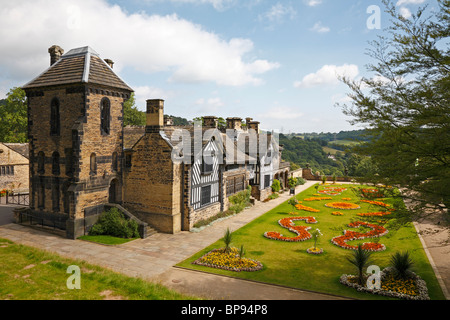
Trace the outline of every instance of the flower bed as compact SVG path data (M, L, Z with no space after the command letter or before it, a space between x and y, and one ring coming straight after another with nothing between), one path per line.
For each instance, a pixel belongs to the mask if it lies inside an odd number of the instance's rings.
M284 236L278 232L269 231L264 233L264 236L269 239L276 240L286 241L291 242L295 242L308 240L312 238L312 235L307 231L312 227L304 226L296 226L293 221L303 220L309 224L314 224L318 221L313 217L293 217L291 218L283 218L278 221L279 225L287 229L292 232L298 235L295 237L288 237Z
M348 230L344 230L344 235L338 236L331 239L331 242L335 245L345 249L357 250L359 247L347 244L348 241L365 239L366 238L371 238L380 237L388 233L387 229L381 226L374 224L358 221L348 224L349 227L356 228L360 226L368 227L372 229L371 231L364 233L353 231ZM362 244L362 249L368 251L382 251L386 249L386 248L383 244L367 242Z
M368 203L381 206L385 207L389 207L390 205L380 201L366 200L359 200L362 202Z
M262 269L263 265L258 261L252 259L239 257L239 250L236 248L231 248L230 252L226 253L223 249L215 249L209 252L193 262L191 263L193 264L215 268L238 272L243 271L257 271Z
M355 288L357 291L403 299L414 300L430 300L427 287L426 282L413 272L410 273L410 278L405 281L403 280L396 280L392 275L392 268L389 267L382 270L380 274L381 285L380 289L372 289L362 286L357 283L355 275L349 275L345 274L340 277L340 283L349 287Z
M332 202L330 203L326 203L325 206L331 208L347 210L353 210L360 209L360 206L356 204L352 203L342 202Z
M342 200L346 201L350 201L352 199L350 198L342 198Z
M340 195L342 192L347 190L346 188L338 187L326 187L322 190L319 190L318 193L325 194L333 196Z
M332 211L332 215L337 216L343 216L343 213L338 211L334 211L333 213Z
M312 254L319 254L323 253L323 249L321 247L320 249L318 248L310 247L312 248L308 248L307 251L306 249L307 253Z
M356 215L360 216L382 216L389 215L392 213L388 211L381 211L379 212L375 212L359 213Z
M302 199L305 201L315 201L326 200L330 200L333 198L329 197L309 197L311 198Z
M320 210L312 208L312 207L305 206L301 204L298 204L294 206L299 210L303 210L311 212L320 212Z

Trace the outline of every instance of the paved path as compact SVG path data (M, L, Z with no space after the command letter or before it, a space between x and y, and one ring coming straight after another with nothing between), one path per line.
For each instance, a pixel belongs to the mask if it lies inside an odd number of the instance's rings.
M15 224L0 226L0 238L6 238L18 243L43 249L70 258L76 258L120 272L130 276L139 277L159 283L183 293L194 295L217 300L223 299L230 300L308 300L345 299L340 297L259 283L222 276L177 268L173 266L221 238L228 227L233 231L248 223L286 200L290 197L289 193L284 193L278 198L265 203L261 202L237 215L215 223L199 232L188 232L184 231L176 234L168 234L158 233L146 239L140 239L124 244L116 246L109 246L78 240L67 239L27 227ZM317 183L309 180L305 185L296 187L296 194ZM447 265L440 259L435 259L437 265ZM449 274L441 274L444 280Z

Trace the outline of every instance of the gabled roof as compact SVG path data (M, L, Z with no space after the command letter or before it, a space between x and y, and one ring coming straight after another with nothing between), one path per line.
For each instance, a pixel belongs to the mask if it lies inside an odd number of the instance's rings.
M5 146L18 153L28 159L29 159L29 144L27 143L3 143Z
M92 83L125 90L129 91L133 91L126 83L117 76L111 68L104 60L100 58L98 53L91 48L87 46L70 50L65 54L56 62L41 74L23 86L22 89L26 89L58 85L77 83Z

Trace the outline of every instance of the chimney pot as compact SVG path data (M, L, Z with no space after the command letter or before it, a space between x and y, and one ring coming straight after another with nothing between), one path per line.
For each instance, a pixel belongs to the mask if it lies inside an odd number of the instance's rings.
M110 67L112 69L114 64L114 63L115 62L110 59L104 59L104 60Z
M226 119L227 123L227 129L232 129L239 130L241 129L242 119L237 117L231 117L233 118L228 118Z
M203 118L204 122L204 126L206 127L217 128L218 126L218 118L214 116L204 116Z
M53 45L48 49L48 53L50 53L50 66L57 62L61 57L64 53L64 51L62 48L57 45Z

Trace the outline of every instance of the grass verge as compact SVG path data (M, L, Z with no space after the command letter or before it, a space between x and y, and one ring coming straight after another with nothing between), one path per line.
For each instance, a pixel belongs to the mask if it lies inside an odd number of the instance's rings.
M198 298L180 294L161 285L152 283L139 278L130 277L78 260L67 259L39 249L17 244L5 239L0 239L0 299L19 300L194 300ZM81 289L68 289L67 285L68 279L72 274L66 272L70 265L77 265L80 269Z

